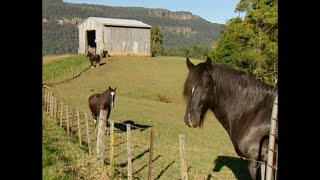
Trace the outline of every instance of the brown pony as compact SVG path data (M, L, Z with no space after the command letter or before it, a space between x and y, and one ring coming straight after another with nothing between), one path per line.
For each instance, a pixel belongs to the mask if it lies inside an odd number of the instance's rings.
M100 63L100 55L96 54L93 54L88 51L88 55L87 53L86 57L89 57L89 60L91 64L91 68L95 68L96 66L99 67Z
M112 89L109 85L109 87L107 90L100 94L93 94L88 98L89 108L91 111L95 125L96 128L96 125L99 120L99 116L100 110L107 110L107 127L109 127L109 123L108 121L111 113L111 109L114 107L114 103L116 94L116 89L118 88Z

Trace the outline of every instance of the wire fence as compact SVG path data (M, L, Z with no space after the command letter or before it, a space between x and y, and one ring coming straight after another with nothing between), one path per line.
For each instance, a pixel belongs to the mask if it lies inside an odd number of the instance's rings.
M154 179L154 176L152 172L152 163L159 157L153 157L153 153L154 130L151 128L150 133L143 133L144 137L137 140L132 136L131 131L136 130L144 131L150 127L138 125L131 121L120 122L110 119L110 136L105 138L105 147L104 151L106 155L102 162L110 168L110 174L129 179L140 178L138 174L143 170L148 169L147 179ZM97 157L97 131L90 113L89 117L85 111L71 105L58 96L58 94L53 92L51 87L44 85L43 88L43 108L56 122L59 127L65 130L69 140L79 145L83 150L92 155ZM179 135L180 147L180 179L188 179L187 169L188 169L186 148L185 141L185 135ZM276 180L277 168L277 161L274 165L270 165L265 168L270 167L273 174L267 176L267 179L272 176ZM265 162L257 161L259 164L266 164ZM245 160L251 160L244 157L240 157ZM277 151L275 154L275 159L277 160Z

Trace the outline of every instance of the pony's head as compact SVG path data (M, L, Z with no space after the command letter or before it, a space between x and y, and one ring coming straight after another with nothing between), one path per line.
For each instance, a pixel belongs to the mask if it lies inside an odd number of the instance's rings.
M186 62L189 72L186 80L184 86L184 91L183 93L187 101L187 107L184 119L185 123L190 127L201 127L203 123L204 116L207 110L211 107L213 100L213 93L215 89L214 86L214 81L212 77L212 72L213 68L210 57L207 58L206 62L200 63L198 65L194 65L187 56Z
M116 89L118 88L114 88L114 89L109 86L108 90L107 88L109 103L110 101L110 108L113 108L114 107L114 103L116 95Z

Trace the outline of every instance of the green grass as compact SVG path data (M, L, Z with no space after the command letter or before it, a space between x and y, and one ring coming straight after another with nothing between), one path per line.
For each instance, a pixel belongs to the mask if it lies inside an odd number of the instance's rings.
M153 171L153 177L157 179L179 179L180 173L179 144L179 134L185 134L186 138L186 142L189 179L248 179L249 175L246 169L246 164L237 157L228 135L221 125L215 118L213 113L208 111L205 120L203 128L199 128L193 129L186 126L183 119L186 108L186 104L182 95L183 85L188 72L186 65L185 58L177 57L143 57L126 56L122 57L113 57L108 59L106 64L94 69L89 69L75 79L69 82L56 85L54 91L58 93L59 98L78 108L83 110L90 116L87 101L88 97L94 93L100 93L110 86L114 88L117 87L117 92L114 109L113 109L110 117L119 123L129 120L141 125L150 127L140 132L138 129L132 130L133 159L134 177L139 178L146 179L147 172L149 140L150 132L151 128L154 129L155 135ZM116 171L124 177L126 173L126 133L120 131L116 128L116 143L120 144L116 147ZM218 171L214 171L216 163L221 167ZM196 64L204 60L190 60Z
M68 137L65 131L57 126L53 119L52 119L43 112L43 123L42 130L43 128L42 151L42 169L43 179L47 180L58 179L108 179L107 175L107 171L105 167L99 166L94 156L90 156L75 144L69 141Z
M45 64L43 64L43 81L46 82L50 82L60 76L61 77L67 78L72 76L72 68L75 73L76 76L80 71L84 70L85 67L89 67L90 62L89 64L88 58L81 54L79 55L74 55L69 57L65 57L63 61L55 61Z

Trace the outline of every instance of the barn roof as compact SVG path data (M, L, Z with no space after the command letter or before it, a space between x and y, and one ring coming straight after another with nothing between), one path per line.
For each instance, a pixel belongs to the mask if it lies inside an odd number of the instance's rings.
M120 19L110 18L94 17L89 17L89 18L104 24L105 25L117 26L121 26L138 27L144 27L151 28L151 26L147 24L140 21L127 19Z

